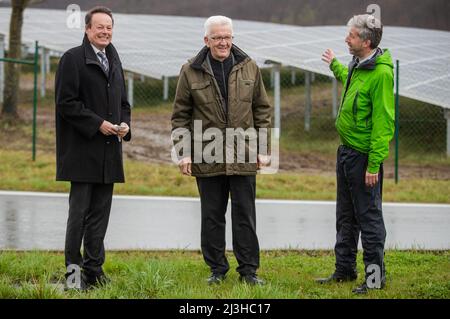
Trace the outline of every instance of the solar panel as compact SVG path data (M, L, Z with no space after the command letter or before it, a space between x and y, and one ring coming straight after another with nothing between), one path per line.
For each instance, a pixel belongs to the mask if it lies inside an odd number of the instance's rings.
M115 25L113 41L121 57L124 69L133 72L159 79L178 75L181 65L197 53L203 45L203 24L206 18L147 15L115 14ZM348 63L351 57L344 41L347 31L346 26L330 26L306 27L257 22L234 20L235 43L243 49L262 66L268 60L320 74L331 76L329 69L321 60L321 55L326 48L332 48L341 62ZM380 47L390 49L394 60L400 59L400 95L441 106L450 109L450 32L443 31L398 27L385 27L382 41ZM40 45L60 53L80 44L83 36L83 26L79 29L69 29L66 25L67 11L55 10L27 9L24 14L23 42L32 43L37 39ZM7 35L9 30L10 8L0 8L0 33Z

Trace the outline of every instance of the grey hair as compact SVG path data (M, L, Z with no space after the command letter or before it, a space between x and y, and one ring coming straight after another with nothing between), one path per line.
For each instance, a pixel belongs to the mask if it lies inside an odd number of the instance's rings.
M376 18L372 15L366 14L360 15L355 15L348 21L347 26L354 27L358 30L359 36L363 41L370 40L371 45L370 45L372 49L375 49L379 44L381 40L383 31L383 26L380 20Z
M233 32L233 27L232 20L229 18L225 16L217 15L219 16L212 16L207 19L204 24L205 33L205 37L206 36L210 35L211 28L215 25L228 26L230 27L232 34Z

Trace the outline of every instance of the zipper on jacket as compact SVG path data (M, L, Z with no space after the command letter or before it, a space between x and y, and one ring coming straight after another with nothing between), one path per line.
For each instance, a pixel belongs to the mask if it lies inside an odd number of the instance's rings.
M356 71L355 68L352 72L350 80L346 82L347 86L346 85L345 90L342 98L341 103L339 108L337 117L340 117L340 114L342 106L345 100L346 95L353 79L354 75Z
M226 106L225 113L226 121L228 127L229 121L228 115L229 113L228 88L228 82L226 82L226 80L224 68L224 64L225 63L221 62L222 75L223 79L222 78L224 85L225 97L222 97L224 105ZM230 73L231 75L231 71L230 69Z
M210 63L208 57L207 59L207 63L209 67L210 70L208 70L208 68L203 67L203 70L208 74L211 76L212 83L213 83L216 90L220 98L219 100L219 104L221 111L219 111L223 114L226 121L226 125L228 126L228 112L229 111L225 112L225 102L220 90ZM223 69L223 64L222 66L222 71Z
M214 75L211 75L212 79L212 81L216 90L217 91L220 98L216 100L218 100L219 101L220 111L224 116L227 126L228 124L228 112L229 111L225 112L225 101L222 95L219 87L216 80ZM228 107L227 108L228 110Z
M225 94L224 100L226 98L228 101L228 92L227 88L228 82L227 84L225 75L223 62L221 62L222 75L223 79ZM226 104L227 105L227 109L228 109L228 105Z
M352 108L353 118L355 126L357 125L357 100L359 95L359 91L357 91L353 102Z

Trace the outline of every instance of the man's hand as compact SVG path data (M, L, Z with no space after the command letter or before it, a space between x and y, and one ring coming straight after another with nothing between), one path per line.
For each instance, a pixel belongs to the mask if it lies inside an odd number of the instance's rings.
M261 167L265 167L270 165L271 160L271 156L270 155L266 155L258 154L257 157L257 169L260 169Z
M128 134L129 130L129 126L124 122L122 122L119 127L119 129L117 133L117 135L121 138L122 138L126 135Z
M323 61L328 64L331 64L332 60L335 58L335 54L334 53L331 49L327 49L322 55L322 61Z
M191 162L191 157L185 157L179 161L178 165L180 169L180 172L184 175L191 176L192 173L191 168L192 160Z
M370 187L374 187L378 182L378 173L373 174L367 171L366 170L365 181L366 186Z
M112 135L117 135L118 133L116 126L111 123L108 121L104 120L99 129L99 131L103 134L107 136Z

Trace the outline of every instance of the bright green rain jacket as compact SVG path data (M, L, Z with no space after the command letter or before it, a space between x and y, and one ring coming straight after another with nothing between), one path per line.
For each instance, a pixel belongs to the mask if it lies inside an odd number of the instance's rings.
M358 151L368 154L368 165L367 169L369 173L377 173L382 162L388 157L389 149L389 143L394 133L394 94L393 90L394 84L392 59L389 51L378 49L374 57L353 68L355 61L351 62L348 67L341 64L335 57L329 66L338 81L342 82L343 90L341 103L335 124L342 143ZM349 69L353 70L350 81L347 80Z

